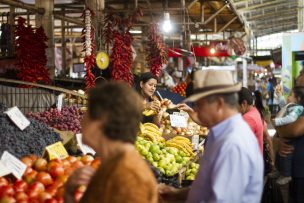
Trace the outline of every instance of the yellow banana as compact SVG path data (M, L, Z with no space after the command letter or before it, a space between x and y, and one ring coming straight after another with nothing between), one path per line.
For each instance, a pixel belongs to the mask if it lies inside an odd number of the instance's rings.
M157 113L153 110L144 110L143 113L144 116L151 116L156 114Z

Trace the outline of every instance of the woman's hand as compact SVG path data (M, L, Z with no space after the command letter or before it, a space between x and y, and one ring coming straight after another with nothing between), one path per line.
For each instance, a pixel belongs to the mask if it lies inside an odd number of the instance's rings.
M148 102L146 105L146 109L152 110L156 112L157 113L159 113L161 109L161 105L159 101L158 100L154 100L156 101Z
M288 142L289 141L283 138L278 138L278 152L280 156L285 157L290 154L294 151L294 147L291 145L287 144Z
M65 185L65 192L64 199L66 203L70 203L74 202L74 193L76 189L80 186L85 186L87 187L92 177L95 173L95 169L91 168L93 167L86 166L84 167L82 167L74 171L70 177L68 179Z

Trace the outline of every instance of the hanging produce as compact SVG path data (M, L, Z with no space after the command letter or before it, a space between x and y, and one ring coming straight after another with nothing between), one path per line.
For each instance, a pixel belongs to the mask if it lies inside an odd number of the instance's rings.
M24 18L19 17L15 32L16 38L15 44L16 46L16 55L17 61L16 65L18 69L17 77L24 81L36 83L42 83L47 84L51 82L48 70L46 67L47 60L46 55L46 50L47 46L46 43L48 39L42 27L35 29L30 25L26 27Z
M111 76L113 80L121 80L127 82L131 86L133 83L133 75L131 71L131 68L133 60L133 55L132 46L133 38L130 32L129 32L134 23L138 20L137 19L143 15L142 10L138 9L131 15L124 19L116 15L110 13L105 17L103 37L105 41L106 46L109 47L112 43L112 51L110 56L111 72Z
M86 8L83 13L84 20L85 26L82 32L83 46L83 52L85 52L84 62L84 66L86 70L86 74L85 79L86 90L87 90L95 86L95 77L92 72L92 68L94 67L95 63L95 57L94 53L95 49L94 38L95 38L94 31L95 31L93 26L92 25L92 16L94 16L94 15L93 11L88 8Z
M146 51L147 55L146 59L151 72L153 74L158 77L160 75L162 66L163 64L167 63L167 56L164 43L163 42L161 36L159 36L159 30L157 25L153 23L150 27L149 31L148 40Z

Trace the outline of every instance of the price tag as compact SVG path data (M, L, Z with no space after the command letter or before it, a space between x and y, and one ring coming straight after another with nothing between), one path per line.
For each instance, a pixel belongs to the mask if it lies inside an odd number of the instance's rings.
M63 94L60 94L57 98L57 105L56 105L58 110L61 111L62 110L63 102Z
M81 150L83 154L90 154L95 155L96 153L92 148L87 145L83 144L82 139L82 134L76 134L76 139L80 149Z
M62 143L62 142L59 141L54 144L50 145L46 147L46 152L48 153L49 159L49 160L58 159L64 159L68 157L69 156L65 148Z
M193 135L191 141L192 141L193 149L194 150L198 150L199 146L199 135Z
M174 115L184 116L186 119L187 121L189 117L189 114L188 113L184 111L179 111L181 112L173 112L173 116Z
M1 162L5 167L4 171L7 170L5 171L9 170L17 179L21 179L27 167L27 166L14 156L8 152L6 151L5 150L1 158ZM2 168L1 166L0 168Z
M11 172L0 160L0 177L5 176L11 173Z
M30 122L19 109L19 108L15 106L15 107L10 108L9 110L5 112L8 116L15 124L20 130L23 130L30 125Z
M174 115L170 115L170 120L172 128L173 127L177 127L186 128L187 126L187 122L185 117L184 116L176 115L172 114Z

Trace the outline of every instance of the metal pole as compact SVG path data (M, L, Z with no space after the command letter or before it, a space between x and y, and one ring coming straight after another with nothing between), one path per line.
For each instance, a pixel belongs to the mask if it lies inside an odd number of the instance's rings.
M40 7L37 7L33 5L24 3L19 1L13 0L0 0L0 3L16 7L26 9L40 14L44 14L45 13L45 9Z
M67 69L66 62L66 46L65 31L65 21L63 20L61 20L61 26L62 26L61 30L62 34L61 33L62 37L61 40L62 40L61 44L62 44L61 48L62 52L62 71L61 73L65 75L66 73L66 67ZM65 9L66 8L62 8L62 12L64 13Z

